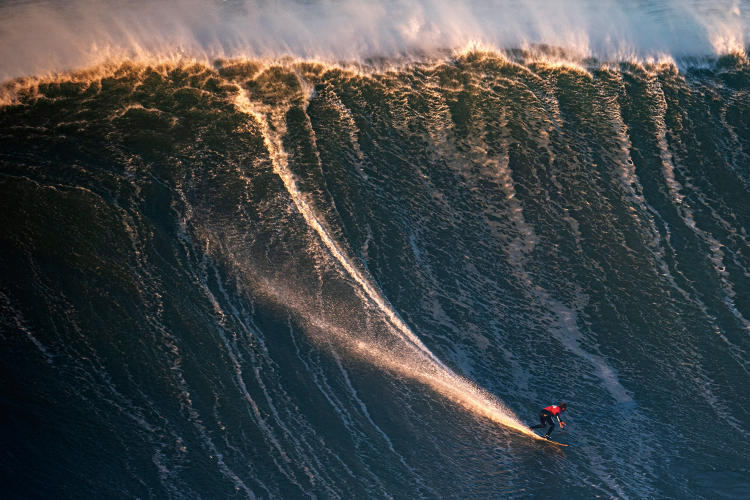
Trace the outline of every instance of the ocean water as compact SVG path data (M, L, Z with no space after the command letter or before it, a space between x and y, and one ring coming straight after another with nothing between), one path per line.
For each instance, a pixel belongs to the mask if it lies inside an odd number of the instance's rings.
M558 12L545 13L539 3L505 2L520 13L512 31L502 31L509 17L485 18L493 2L453 6L436 2L375 4L407 14L402 25L372 6L343 29L340 17L364 8L363 3L232 3L212 10L191 2L152 32L122 27L143 7L130 5L107 18L86 2L13 3L2 8L0 39L23 56L4 58L0 128L0 482L4 498L748 498L750 491L750 91L746 4L728 2L704 11L694 4L620 4L610 20L586 1L568 4L566 30L552 30ZM541 407L566 400L566 430L552 433L565 449L539 441L529 429ZM287 26L276 39L263 30L240 36L253 18L263 26ZM600 20L623 21L617 36L606 38ZM102 47L70 42L86 23L79 39L102 37ZM28 27L52 26L35 43ZM429 40L422 48L406 43L421 33ZM355 27L373 29L365 45Z

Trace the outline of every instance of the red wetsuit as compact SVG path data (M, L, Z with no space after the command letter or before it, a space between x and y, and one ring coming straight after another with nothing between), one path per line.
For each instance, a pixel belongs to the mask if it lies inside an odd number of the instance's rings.
M553 416L558 417L562 411L560 407L556 405L552 405L545 408L543 410L549 413Z

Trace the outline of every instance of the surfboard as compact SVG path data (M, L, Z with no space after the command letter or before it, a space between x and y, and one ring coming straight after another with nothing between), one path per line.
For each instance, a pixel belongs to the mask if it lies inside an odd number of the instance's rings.
M569 446L569 445L561 443L547 439L541 438L541 440L557 446L565 447Z
M569 445L561 443L548 439L546 439L540 436L536 435L536 440L546 442L555 445L563 447L565 447L569 446Z

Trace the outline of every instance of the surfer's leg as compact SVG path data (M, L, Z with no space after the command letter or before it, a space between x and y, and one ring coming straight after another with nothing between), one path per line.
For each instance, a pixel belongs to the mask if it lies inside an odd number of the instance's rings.
M546 416L545 412L540 412L539 416L540 418L540 424L532 426L531 429L534 429L543 428L546 426L546 422L545 418Z

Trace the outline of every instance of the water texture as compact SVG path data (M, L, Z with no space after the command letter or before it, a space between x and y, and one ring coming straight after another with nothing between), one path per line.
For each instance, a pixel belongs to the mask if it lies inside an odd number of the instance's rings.
M128 58L54 75L6 80L0 108L0 478L8 498L562 498L743 498L750 489L747 449L750 444L750 203L750 64L744 51L686 61L565 57L564 49L538 46L533 50L469 50L440 57L366 60L345 65L296 57L150 61ZM561 449L536 440L525 425L535 423L540 406L566 400L568 430L552 435L570 447Z

